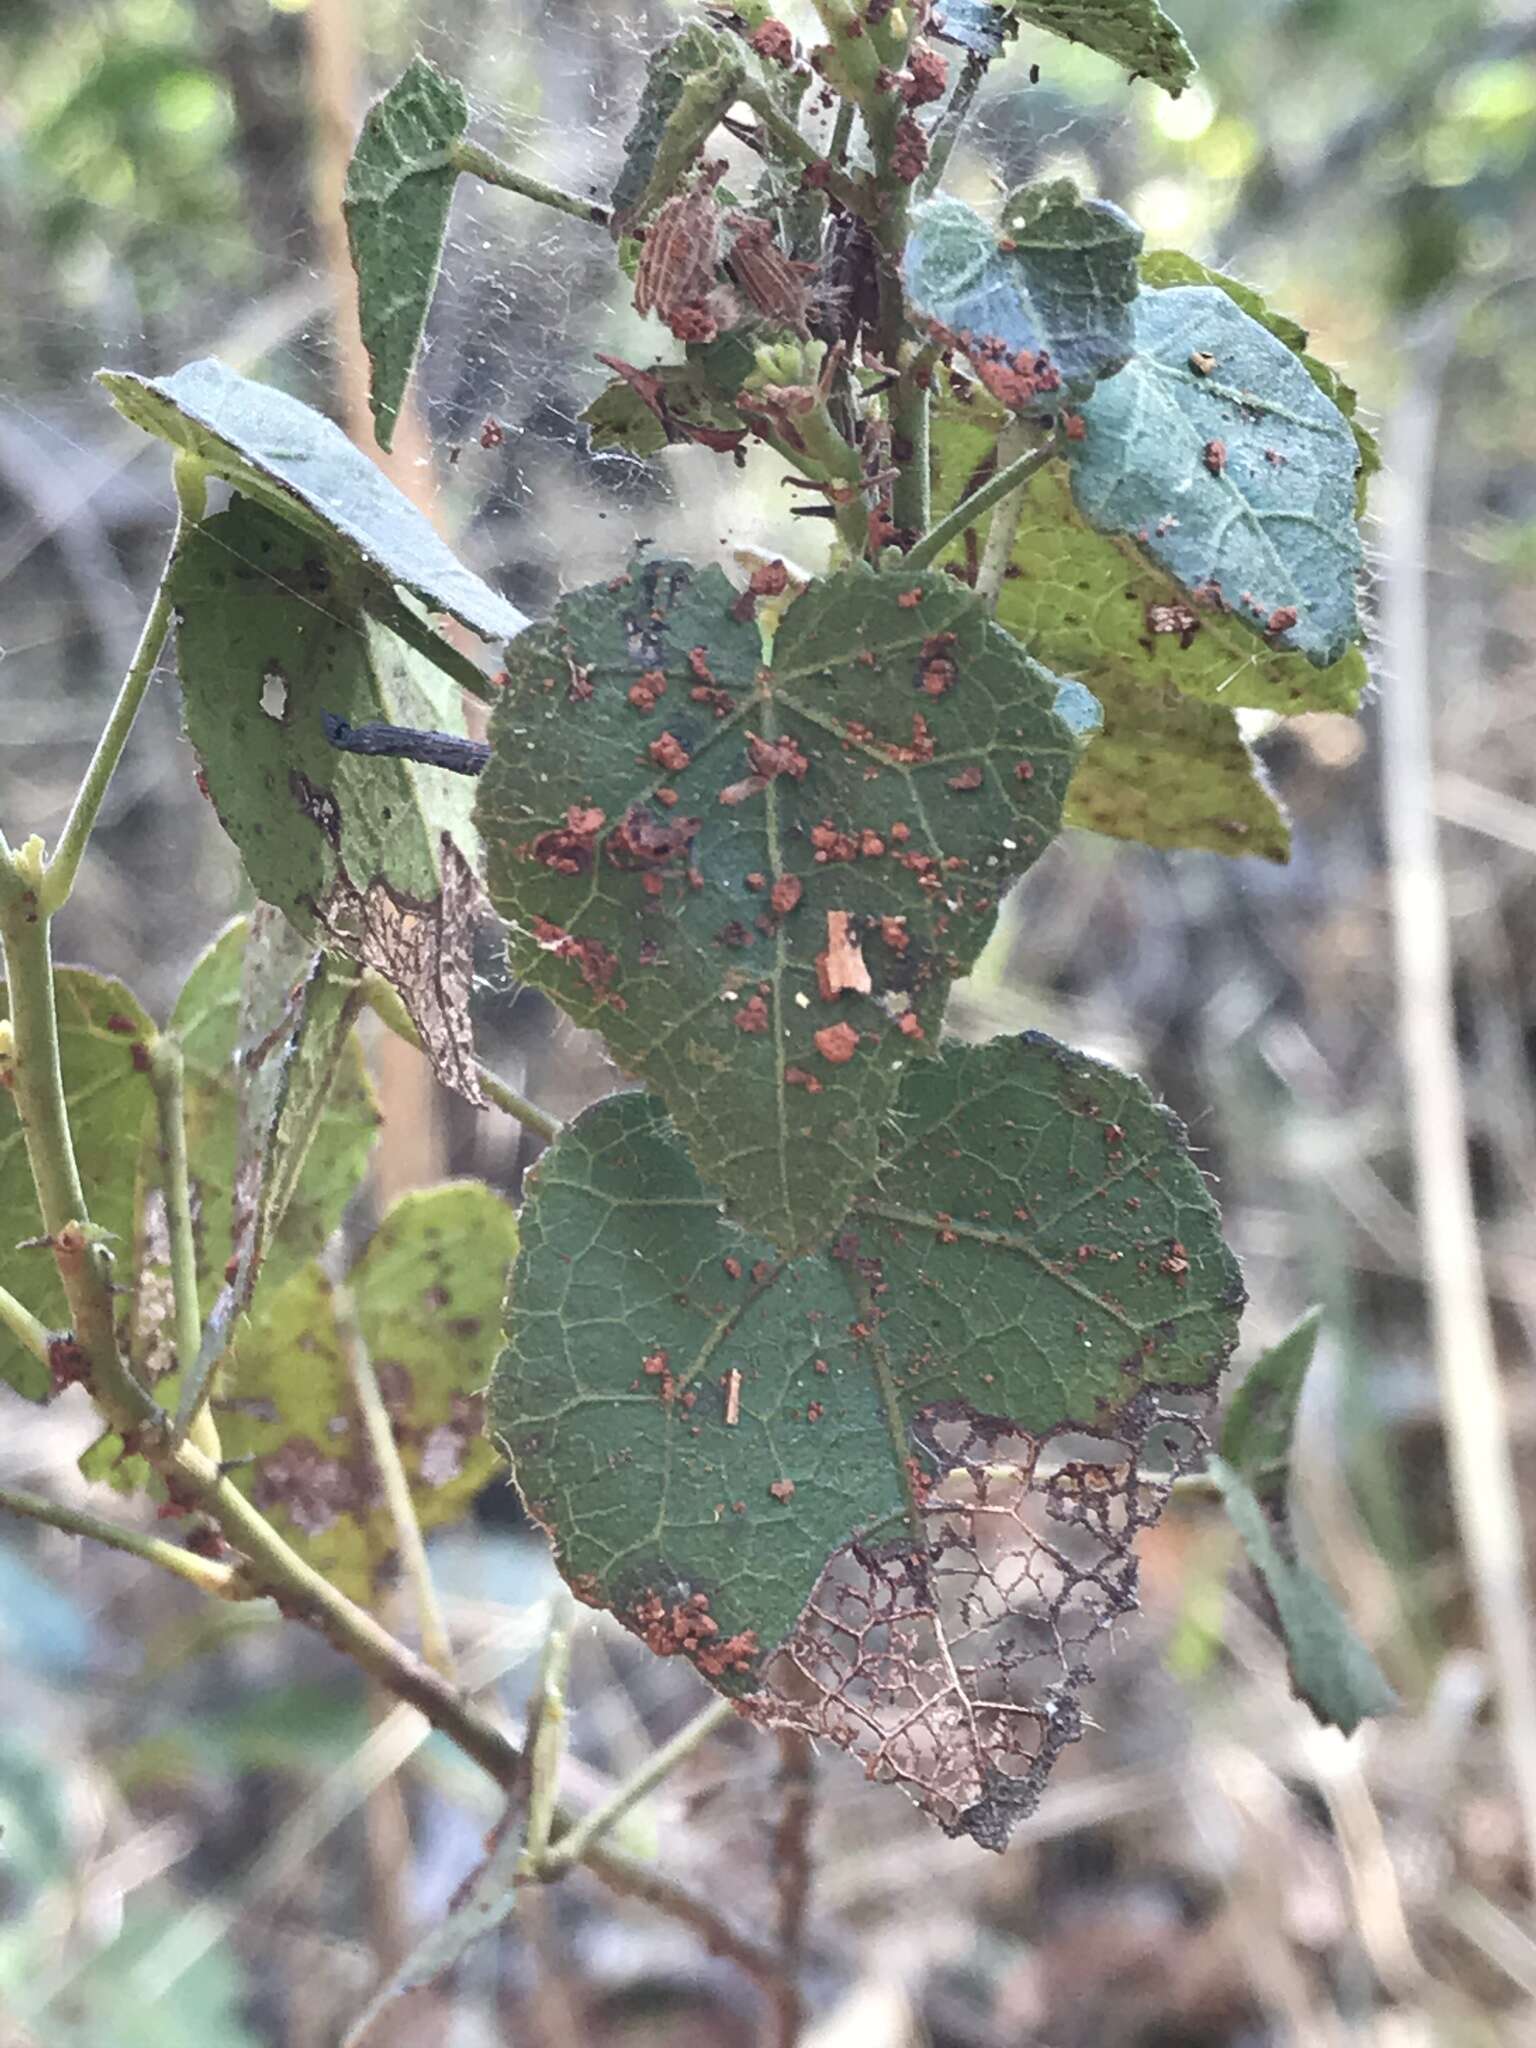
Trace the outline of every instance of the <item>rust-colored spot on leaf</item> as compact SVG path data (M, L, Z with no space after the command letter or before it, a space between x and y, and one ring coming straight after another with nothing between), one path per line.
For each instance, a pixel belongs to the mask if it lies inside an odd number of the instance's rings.
M845 1020L817 1031L813 1036L818 1051L829 1064L838 1065L845 1064L852 1059L859 1046L859 1032Z

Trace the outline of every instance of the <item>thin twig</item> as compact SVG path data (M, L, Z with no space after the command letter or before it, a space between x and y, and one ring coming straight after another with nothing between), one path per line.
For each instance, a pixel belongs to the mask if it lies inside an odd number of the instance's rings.
M542 1657L537 1693L530 1712L529 1729L524 1751L528 1769L527 1812L519 1873L534 1878L540 1876L557 1816L560 1773L565 1751L567 1714L566 1695L570 1667L574 1606L569 1596L562 1594L553 1601Z
M799 1989L803 1958L805 1924L812 1879L810 1836L815 1804L815 1754L808 1737L798 1731L784 1730L778 1733L780 1764L778 1779L782 1802L773 1845L773 1864L778 1896L778 1931L782 1986L775 2012L778 2035L777 2048L795 2048L803 2022L803 2003Z
M103 1544L163 1568L213 1596L226 1599L244 1599L247 1589L239 1584L236 1566L205 1558L161 1537L150 1536L20 1489L0 1488L0 1509Z
M149 1048L149 1078L158 1120L161 1187L165 1213L172 1285L174 1350L182 1378L172 1444L191 1436L216 1461L220 1455L217 1436L206 1410L206 1399L213 1382L212 1364L200 1376L197 1367L202 1345L196 1241L191 1210L190 1175L186 1141L183 1055L179 1040L172 1033L161 1033Z
M40 894L43 914L53 914L67 901L107 790L151 680L173 616L169 592L170 571L185 535L185 521L178 520L165 566L134 655L76 796L60 839L47 866Z
M523 1126L550 1141L559 1135L561 1123L519 1095L490 1071L477 1063L476 1073L486 1096ZM394 989L379 976L369 972L363 979L363 999L391 1032L420 1051L424 1049L420 1036Z
M523 1767L520 1751L499 1726L298 1554L211 1458L190 1441L173 1446L170 1417L136 1377L118 1346L110 1262L90 1221L78 1167L62 1076L51 952L51 920L41 906L42 847L34 838L14 851L0 844L0 934L9 993L12 1040L9 1081L22 1125L36 1196L70 1313L72 1338L84 1360L90 1390L109 1425L154 1466L176 1506L204 1511L243 1559L218 1586L234 1598L270 1594L287 1617L303 1620L401 1701L414 1708L505 1790L516 1785ZM730 1925L706 1899L596 1839L600 1829L588 1831L585 1865L612 1890L648 1903L697 1932L710 1949L741 1967L772 1997L777 1959ZM550 1137L559 1126L527 1104L512 1111Z
M590 1860L592 1848L637 1804L736 1711L729 1699L717 1699L653 1754L603 1802L556 1839L540 1862L537 1874L546 1879L558 1878L578 1862Z
M607 228L611 221L610 210L601 204L583 199L515 169L479 145L460 139L448 152L452 167L461 174L471 175L492 186L518 194L544 206L597 226Z
M1428 573L1432 548L1430 505L1442 387L1466 308L1458 301L1423 329L1406 353L1410 374L1391 421L1380 504L1386 566L1382 615L1394 683L1381 700L1382 779L1398 982L1398 1022L1414 1160L1420 1234L1455 1507L1495 1689L1510 1787L1521 1817L1528 1883L1536 1891L1536 1661L1519 1496L1511 1459L1509 1423L1491 1322L1474 1202L1465 1104L1457 1049L1448 902L1435 815Z
M325 1262L331 1284L331 1307L342 1357L348 1370L373 1461L380 1478L403 1571L414 1601L422 1655L447 1681L457 1682L452 1645L437 1596L425 1545L391 1419L358 1318L354 1297L340 1269L340 1239L328 1249Z
M1064 440L1058 428L1045 444L1032 450L1005 467L1000 467L990 479L928 531L903 559L903 570L915 570L928 567L979 517L1024 484L1060 452Z

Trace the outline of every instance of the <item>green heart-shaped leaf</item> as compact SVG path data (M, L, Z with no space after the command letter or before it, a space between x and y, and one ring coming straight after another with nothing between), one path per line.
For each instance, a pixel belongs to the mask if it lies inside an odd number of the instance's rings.
M832 1226L874 1167L877 1131L906 1062L932 1050L951 979L967 970L989 933L999 892L1049 844L1078 748L1058 707L1062 686L987 619L977 600L946 577L848 571L814 586L788 609L767 664L749 611L718 570L658 563L564 599L553 622L513 643L477 810L493 903L506 922L515 970L605 1037L617 1061L663 1093L702 1170L745 1219L790 1250Z
M788 1262L725 1218L654 1098L620 1095L583 1114L540 1161L526 1208L491 1412L531 1511L552 1531L563 1573L580 1597L611 1609L660 1653L687 1653L707 1677L766 1719L793 1722L856 1748L873 1774L901 1781L948 1825L995 1846L1033 1799L1057 1749L1077 1732L1072 1695L1086 1678L1081 1645L1134 1600L1134 1529L1156 1514L1138 1458L1170 1418L1164 1397L1210 1387L1234 1343L1243 1289L1177 1122L1133 1078L1037 1036L947 1052L908 1071L882 1136L876 1175L825 1246Z

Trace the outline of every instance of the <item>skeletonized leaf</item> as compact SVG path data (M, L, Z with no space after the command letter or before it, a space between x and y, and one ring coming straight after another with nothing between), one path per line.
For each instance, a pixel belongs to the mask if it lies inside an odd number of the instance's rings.
M1358 587L1363 561L1355 514L1356 444L1348 422L1289 348L1215 287L1176 287L1142 293L1136 302L1136 353L1120 374L1095 390L1082 409L1087 434L1069 450L1074 494L1086 518L1101 531L1126 536L1206 604L1223 603L1280 646L1301 651L1320 668L1336 663L1360 637Z
M1012 409L1027 413L1055 412L1064 399L1079 400L1126 364L1135 342L1131 306L1137 294L1141 230L1108 201L1082 199L1070 179L1026 186L1010 195L995 229L970 206L949 196L932 199L916 210L903 264L913 310L945 344L963 348L988 390Z
M1180 31L1155 0L1010 0L1011 10L1023 20L1073 42L1081 43L1125 66L1134 75L1149 77L1176 98L1198 68Z
M370 401L378 444L388 449L436 285L457 172L450 153L467 129L469 107L463 88L418 53L397 82L368 110L347 174L343 207L358 290L361 331L370 362Z
M478 806L490 890L518 973L603 1034L617 1061L663 1093L703 1172L745 1218L788 1249L809 1243L834 1224L875 1164L876 1130L907 1061L932 1051L951 979L966 970L986 939L1000 891L1050 843L1078 747L1060 683L989 622L976 600L946 577L847 571L812 587L787 610L766 666L756 625L720 571L661 561L564 599L553 622L514 642Z
M126 1262L132 1245L135 1169L142 1130L154 1104L148 1081L147 1047L156 1028L125 986L114 979L73 968L60 968L55 977L60 1060L78 1167L92 1223L108 1235L108 1247L119 1262ZM46 1247L18 1249L19 1242L43 1230L27 1156L25 1138L10 1089L0 1089L0 1282L51 1330L66 1331L70 1320L53 1258ZM49 1371L0 1329L0 1380L30 1400L45 1400L50 1392ZM0 983L0 1016L10 1016L8 989Z
M482 1432L483 1390L494 1350L506 1268L517 1247L512 1210L483 1184L465 1182L410 1194L394 1204L349 1276L358 1322L378 1377L421 1527L426 1531L460 1520L496 1465ZM395 1531L356 1407L325 1276L314 1263L300 1269L278 1295L265 1297L256 1321L238 1341L227 1394L213 1406L235 1481L331 1583L366 1605L374 1602L396 1551Z
M1086 1641L1134 1603L1133 1537L1161 1504L1139 1461L1182 1470L1188 1449L1167 1397L1210 1389L1233 1344L1244 1293L1180 1125L1133 1078L1034 1035L945 1053L905 1074L872 1181L825 1245L788 1262L724 1217L656 1100L614 1097L579 1117L540 1161L526 1208L491 1410L525 1500L554 1537L562 1571L579 1598L609 1608L660 1654L682 1654L761 1719L804 1727L856 1750L872 1775L900 1783L951 1829L994 1847L1035 1800L1055 1753L1077 1735Z
M333 569L350 564L362 569L382 600L398 585L431 610L446 612L488 640L509 639L528 623L520 612L459 562L425 517L333 422L283 391L246 379L212 358L187 365L168 377L151 379L124 372L97 373L117 408L135 425L192 454L249 498L259 501L324 549Z
M1220 1437L1221 1455L1211 1460L1209 1470L1248 1555L1286 1649L1294 1689L1322 1722L1352 1733L1362 1719L1393 1711L1397 1698L1325 1584L1297 1555L1290 1515L1290 1474L1296 1418L1321 1327L1322 1310L1315 1308L1252 1365L1234 1396Z
M1139 265L1143 283L1153 289L1190 285L1208 285L1221 289L1245 312L1270 330L1296 354L1318 387L1333 402L1348 421L1357 446L1359 458L1358 485L1361 511L1365 487L1382 466L1377 436L1358 419L1358 393L1332 367L1307 351L1308 333L1298 322L1271 308L1257 290L1178 251L1163 249L1145 253Z
M332 748L322 720L327 713L354 725L375 721L464 732L457 690L441 672L352 602L296 529L258 505L241 500L191 533L171 576L187 732L201 760L208 792L261 898L278 906L303 934L382 974L399 992L444 1083L480 1103L469 1018L472 921L478 899L471 789L462 777L406 761L354 756Z

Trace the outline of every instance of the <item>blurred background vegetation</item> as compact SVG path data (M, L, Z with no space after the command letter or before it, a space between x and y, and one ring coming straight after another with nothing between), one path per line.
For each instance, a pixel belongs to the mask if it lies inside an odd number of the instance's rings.
M1287 868L1066 836L1032 875L954 1018L970 1034L1037 1023L1142 1070L1191 1123L1247 1268L1253 1350L1318 1300L1328 1312L1301 1460L1311 1548L1404 1698L1403 1712L1347 1746L1296 1707L1222 1525L1180 1508L1146 1547L1146 1606L1088 1702L1097 1722L1004 1858L945 1841L836 1757L820 1768L808 2037L826 2048L1267 2048L1267 2043L1516 2044L1536 2040L1532 1858L1491 1715L1498 1665L1482 1645L1447 1472L1444 1402L1456 1346L1437 1377L1399 1005L1377 710L1358 722L1312 715L1260 740L1296 830ZM1063 169L1129 208L1149 233L1261 285L1362 392L1387 444L1373 539L1381 608L1403 624L1378 677L1427 689L1454 981L1454 1039L1505 1410L1491 1420L1536 1507L1536 984L1536 235L1536 9L1525 0L1170 0L1203 70L1177 102L1030 31L990 76L951 182L968 198ZM355 423L358 367L335 201L361 109L420 45L470 89L480 140L569 190L607 189L648 48L676 19L663 3L376 0L7 0L0 18L0 808L11 837L55 832L134 641L174 514L167 466L90 384L102 364L158 372L211 352ZM495 1804L453 1752L409 1742L316 1640L50 1531L1 1527L0 1548L0 2041L50 2048L320 2048L476 1863ZM618 570L638 533L722 559L745 540L815 561L769 456L741 472L691 447L652 465L589 453L577 416L605 380L593 350L652 359L599 234L480 188L464 190L397 475L477 568L532 612L565 586ZM536 1899L380 2042L746 2043L756 2022L750 1989L673 1926L575 1880ZM191 961L241 901L236 862L197 792L169 681L146 706L61 939L65 955L119 974L163 1017ZM765 1916L775 1753L743 1732L705 1748L635 1827L746 1921ZM454 1624L515 1714L526 1699L552 1574L500 1483L433 1552ZM577 1641L573 1767L597 1782L627 1769L699 1706L694 1676L593 1625ZM442 1174L479 1173L513 1193L529 1155L516 1127L441 1098L410 1057L377 1048L386 1132L371 1200ZM613 1085L592 1045L507 981L489 947L480 996L491 1063L559 1114ZM4 1397L0 1480L76 1499L90 1419L74 1394L41 1411ZM1422 1153L1420 1185L1457 1166Z

